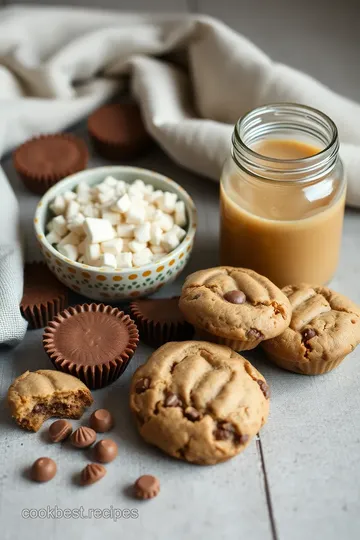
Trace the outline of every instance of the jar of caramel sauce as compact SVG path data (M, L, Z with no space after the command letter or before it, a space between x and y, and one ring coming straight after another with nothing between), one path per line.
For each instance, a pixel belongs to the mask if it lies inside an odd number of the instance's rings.
M302 105L285 103L265 106L252 111L239 120L234 129L231 154L223 169L220 192L221 229L220 240L220 261L222 265L250 268L266 276L279 286L304 282L312 284L326 284L332 279L337 267L341 242L346 189L346 185L342 162L339 156L339 145L337 129L332 120L320 111Z

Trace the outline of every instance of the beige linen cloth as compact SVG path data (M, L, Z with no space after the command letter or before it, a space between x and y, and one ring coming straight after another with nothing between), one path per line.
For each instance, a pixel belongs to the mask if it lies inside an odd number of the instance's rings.
M118 87L120 74L130 74L132 90L141 105L148 131L178 164L217 181L223 162L229 150L233 123L248 110L267 103L283 101L304 103L320 109L330 115L338 126L342 145L341 152L348 174L347 204L360 207L360 105L336 94L312 78L289 67L275 63L253 44L218 21L203 16L169 15L139 15L68 8L17 7L0 9L0 157L34 134L59 131L83 117L112 94ZM23 337L25 330L18 308L22 293L22 272L16 201L4 175L0 175L0 343L14 344Z

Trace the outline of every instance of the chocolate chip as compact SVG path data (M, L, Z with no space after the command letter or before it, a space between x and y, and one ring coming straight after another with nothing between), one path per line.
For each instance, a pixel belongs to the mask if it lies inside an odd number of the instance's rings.
M196 421L200 419L201 415L196 409L192 407L188 407L185 411L184 413L187 418L192 421Z
M220 422L222 423L218 423L217 429L214 431L214 435L217 440L229 440L230 438L234 438L235 432L234 426L230 423L226 422Z
M72 434L71 438L71 442L75 447L80 448L86 448L90 446L95 442L96 438L96 432L92 429L88 427L80 427Z
M270 389L267 383L264 381L260 379L258 379L257 382L265 398L268 399L270 398Z
M175 393L169 392L168 392L166 396L166 398L164 402L165 407L180 407L182 406L182 402Z
M250 328L250 329L247 333L247 337L251 339L259 339L263 338L263 334L258 330L255 328Z
M31 476L34 481L39 482L46 482L52 479L56 475L57 469L56 463L51 459L47 457L41 457L34 462L31 469Z
M49 436L52 442L56 443L64 440L69 437L72 432L72 426L69 421L65 420L57 420L50 425L49 430Z
M142 499L149 499L157 496L160 490L160 485L159 480L155 477L151 475L144 475L137 479L134 486L135 488L135 494L137 498Z
M136 393L139 394L145 392L150 386L150 379L148 378L142 378L136 383L135 388Z
M94 448L94 454L95 460L101 463L108 463L114 460L118 453L118 446L113 440L109 439L103 439L96 444Z
M99 464L91 463L84 468L81 473L81 484L85 486L90 485L95 483L104 477L106 473L105 467Z
M94 411L90 417L89 423L91 428L98 433L104 433L111 430L114 424L113 417L109 411L105 409L99 409Z
M242 291L236 290L235 290L227 292L224 296L224 299L229 302L235 304L242 304L246 302L246 296Z
M44 404L39 404L35 405L32 412L36 414L43 413L45 412L46 408Z
M247 443L249 439L249 435L245 434L241 435L236 436L235 441L239 444L245 444Z
M314 337L316 336L316 332L313 328L309 328L305 330L304 331L302 335L303 337L303 341L307 342L308 341Z

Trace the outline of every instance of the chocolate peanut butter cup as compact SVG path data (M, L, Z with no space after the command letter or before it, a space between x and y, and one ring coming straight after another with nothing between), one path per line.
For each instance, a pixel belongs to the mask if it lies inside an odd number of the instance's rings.
M134 103L118 103L105 105L96 110L88 119L88 131L95 150L103 157L110 160L129 159L139 154L149 146L151 140L146 131L141 115L139 107Z
M44 333L43 340L44 349L57 369L64 372L69 373L79 378L91 389L97 389L108 385L115 381L125 370L138 346L138 330L132 319L117 308L100 304L85 304L75 306L63 311L50 322Z
M79 171L85 169L88 159L88 150L83 140L71 134L53 134L51 135L44 135L31 139L23 144L14 151L13 158L14 166L26 187L31 191L37 194L43 194L52 186L65 177Z
M141 340L152 347L156 348L170 341L185 341L191 339L194 333L194 327L186 321L178 306L179 297L162 299L147 299L135 301L130 304L130 312L138 327Z
M30 329L36 329L45 327L56 315L67 307L68 303L68 289L56 279L47 267L45 263L39 262L25 264L24 279L24 286L23 297L21 301L20 308L22 316L28 321Z

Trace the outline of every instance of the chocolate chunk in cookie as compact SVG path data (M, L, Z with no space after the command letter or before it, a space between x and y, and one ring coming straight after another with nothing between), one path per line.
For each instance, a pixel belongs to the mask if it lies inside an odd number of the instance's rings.
M8 391L8 401L12 415L20 427L33 431L38 431L45 420L51 417L80 418L86 408L92 404L93 399L89 390L80 380L70 375L53 370L40 370L35 372L26 371L13 382Z
M269 409L268 386L261 374L244 358L225 346L199 341L170 342L154 352L145 364L138 368L133 377L130 398L130 406L136 418L139 431L144 439L174 457L201 464L214 464L231 458L244 449L266 421ZM151 387L144 392L138 393L137 388L140 381L151 379ZM177 369L172 369L175 363Z
M285 294L268 279L249 269L226 267L219 267L196 272L187 277L180 296L179 306L185 317L197 330L200 337L209 341L213 341L227 345L238 351L251 349L255 347L262 341L275 337L285 330L289 324L291 316L291 308L290 303Z

